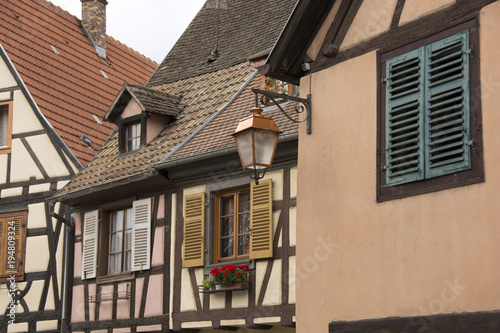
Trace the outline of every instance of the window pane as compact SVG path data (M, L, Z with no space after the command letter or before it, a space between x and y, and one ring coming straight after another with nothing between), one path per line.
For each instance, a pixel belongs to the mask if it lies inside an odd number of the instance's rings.
M123 211L117 211L119 212L114 212L112 215L112 226L111 231L113 232L117 231L121 231L123 227Z
M124 271L130 271L131 269L131 251L126 251L125 254Z
M131 250L132 246L132 230L126 230L125 247L125 251Z
M233 257L234 253L233 246L233 237L229 237L231 238L227 238L221 239L221 258Z
M117 253L119 254L110 255L110 259L109 272L111 274L116 273L120 273L121 271L120 267L121 265L121 253Z
M121 252L122 248L122 233L121 231L116 233L111 234L111 241L110 252L112 253Z
M221 218L221 236L229 236L234 234L234 218L232 217Z
M244 255L249 253L249 235L242 235L244 236L239 236L238 239L239 243L238 244L238 255Z
M249 212L250 210L250 194L249 190L245 191L240 192L239 197L239 212Z
M3 106L1 107L0 108L0 147L3 147L7 146L8 136L8 107Z
M249 233L250 231L250 213L246 213L244 214L240 214L239 217L239 229L238 233L240 234Z
M224 216L234 214L234 195L229 195L231 196L226 196L221 198L221 215Z
M132 212L133 214L133 209L131 208L126 210L126 220L125 224L126 224L125 228L128 229L132 228L133 219Z

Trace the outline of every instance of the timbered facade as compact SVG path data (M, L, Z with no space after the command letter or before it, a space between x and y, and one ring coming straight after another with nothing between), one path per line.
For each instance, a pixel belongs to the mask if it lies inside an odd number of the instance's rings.
M373 1L342 0L332 1L300 0L261 73L276 78L301 83L301 88L312 95L312 135L303 135L306 129L301 127L298 153L300 198L297 219L297 300L298 332L495 332L500 327L496 259L500 250L497 231L500 214L497 203L499 180L496 176L500 161L497 105L500 101L500 84L498 34L500 30L500 3L494 0L476 1L445 0L433 1L407 0Z
M108 55L130 60L138 66L133 72L116 67L108 80L99 72L99 67L108 71L107 60L99 58L79 19L43 0L17 1L3 1L0 10L0 332L60 332L69 318L69 308L62 297L69 292L68 277L71 272L63 269L73 255L69 245L72 235L71 211L68 206L51 200L83 167L93 156L112 129L110 126L100 126L93 116L102 116L105 107L112 99L125 79L143 84L155 69L155 63L113 41L108 42ZM84 133L88 143L82 140Z
M247 116L256 100L251 88L259 88L261 78L248 62L248 58L262 62L277 38L295 4L294 0L272 3L262 0L221 2L208 0L145 87L125 83L103 118L117 126L99 153L57 196L57 201L72 207L75 218L74 249L70 328L72 332L207 332L223 330L238 331L266 329L275 332L295 332L295 223L297 192L297 125L287 121L275 105L263 106L265 114L274 117L283 132L273 167L257 186L242 170L232 135L241 118ZM239 290L214 291L201 286L211 269L225 265L249 265L249 278ZM271 23L258 8L265 6L277 14ZM220 28L219 33L211 28L216 17ZM283 106L289 111L294 106L290 103ZM270 29L261 30L265 23Z

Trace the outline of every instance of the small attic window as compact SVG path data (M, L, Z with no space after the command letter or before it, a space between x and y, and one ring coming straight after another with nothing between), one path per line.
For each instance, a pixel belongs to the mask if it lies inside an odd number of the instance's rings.
M53 50L55 54L60 55L60 54L56 47L51 44L49 44L52 49Z
M96 122L100 125L102 125L102 122L101 121L96 115L92 114L92 115Z
M125 122L119 124L119 131L120 153L124 155L128 155L133 154L142 148L146 145L146 129L147 117L135 117L129 121Z
M103 78L109 79L109 78L106 73L102 70L100 70L101 74L105 77Z

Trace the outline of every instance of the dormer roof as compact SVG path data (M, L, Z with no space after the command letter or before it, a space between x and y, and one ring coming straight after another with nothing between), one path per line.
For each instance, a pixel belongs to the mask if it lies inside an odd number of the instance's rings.
M120 119L122 114L129 102L133 99L138 104L141 109L141 111L150 114L158 114L175 118L181 115L183 108L180 101L180 97L161 91L130 83L124 83L122 88L109 109L104 116L103 120L110 122L116 122L117 119Z

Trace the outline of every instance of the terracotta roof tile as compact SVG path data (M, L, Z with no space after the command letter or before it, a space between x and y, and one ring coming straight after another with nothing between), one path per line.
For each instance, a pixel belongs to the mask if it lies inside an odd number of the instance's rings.
M42 113L54 128L58 134L83 165L87 164L110 134L114 125L104 123L99 125L92 115L102 118L124 81L144 84L156 68L156 63L129 48L112 38L107 38L107 60L100 58L80 27L80 20L61 9L44 0L3 0L0 9L0 42L15 66ZM91 139L94 150L89 149L78 137L83 133ZM102 75L101 70L107 74L108 80ZM51 45L58 51L57 55Z

